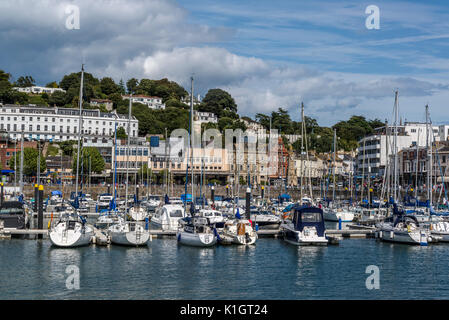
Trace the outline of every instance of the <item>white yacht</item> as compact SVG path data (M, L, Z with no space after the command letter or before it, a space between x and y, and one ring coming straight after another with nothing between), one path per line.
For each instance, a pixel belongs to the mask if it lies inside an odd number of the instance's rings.
M136 222L120 220L119 223L113 225L108 228L112 244L131 246L138 246L147 245L150 235L149 231L144 228L144 226Z
M252 225L250 221L245 219L234 219L226 221L221 236L225 242L226 241L241 245L251 245L256 243L258 236Z
M177 233L177 237L178 243L191 246L202 247L209 247L214 246L217 242L217 233L208 218L200 217L187 217L179 220L179 228Z
M187 216L184 209L183 205L173 204L167 204L158 208L154 214L151 219L151 224L156 228L161 229L165 231L172 231L176 232L178 230L179 220Z
M250 215L250 220L257 224L260 229L279 229L280 225L282 221L280 217L266 210L260 210L255 211L252 211Z
M131 218L135 221L143 221L147 218L149 217L148 213L144 208L139 206L140 207L132 207L130 208L128 213Z
M420 226L418 221L415 216L409 215L399 215L401 216L396 216L394 222L384 222L379 224L380 229L379 234L380 239L384 241L400 243L413 244L424 246L428 245L429 240L431 240L430 231L421 227Z
M63 247L75 247L87 245L90 243L91 239L94 234L94 231L92 227L86 224L85 220L77 215L70 214L66 214L53 226L51 228L49 232L49 237L51 241L54 246Z
M201 217L207 218L210 224L214 224L218 228L223 228L226 219L223 215L223 213L217 210L209 209L200 209L196 214L196 216Z
M328 221L337 222L341 220L341 222L352 222L354 218L354 212L350 211L349 209L343 208L334 208L330 207L332 208L324 208L323 212L324 216L324 220Z
M431 223L430 228L431 236L439 237L438 238L441 243L442 242L449 242L449 222L444 221L440 221L440 222Z

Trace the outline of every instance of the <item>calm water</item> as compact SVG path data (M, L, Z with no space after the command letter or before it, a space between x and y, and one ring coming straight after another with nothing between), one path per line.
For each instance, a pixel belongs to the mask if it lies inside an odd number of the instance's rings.
M52 248L49 240L0 240L0 299L424 299L449 299L448 261L449 245L436 245L427 247L387 244L371 239L342 240L339 246L319 247L295 247L277 239L261 238L254 247L223 246L207 249L178 246L176 239L154 239L147 248L105 247L88 247L73 249ZM365 282L367 275L364 271L368 265L377 265L380 269L380 290L366 290ZM67 275L65 271L68 265L80 266L80 290L67 290L65 284Z

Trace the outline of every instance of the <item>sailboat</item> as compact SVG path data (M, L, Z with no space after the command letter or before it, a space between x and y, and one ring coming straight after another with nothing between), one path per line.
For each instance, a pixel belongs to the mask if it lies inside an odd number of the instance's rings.
M190 113L190 130L189 134L190 138L190 149L192 177L191 181L192 187L192 196L191 211L192 217L180 220L177 236L178 243L184 245L200 247L209 247L215 245L217 241L217 236L218 234L214 226L210 224L207 218L201 217L195 217L195 211L193 171L193 147L194 143L193 124L193 76L191 79L191 90ZM188 182L186 177L186 189ZM187 171L189 166L187 164Z
M128 136L127 144L126 163L126 189L124 219L113 225L108 228L110 237L112 243L121 245L136 246L147 245L150 235L149 231L143 225L138 222L134 222L126 220L128 204L128 196L129 174L129 164L130 142L130 132L131 134L130 125L131 116L132 96L131 92L129 103L128 128L127 132Z
M397 135L397 124L399 111L398 110L398 90L395 94L394 115L395 113L394 130L393 150L394 158L394 170L393 175L394 179L393 188L393 197L394 201L393 208L393 215L390 219L378 224L379 230L379 238L384 241L394 242L398 243L415 244L425 246L427 246L428 242L432 240L429 230L421 227L418 220L415 215L408 214L403 210L399 210L397 206L399 178L398 177L398 158Z
M75 247L89 244L94 234L93 228L87 224L85 219L78 214L79 201L78 186L79 163L80 153L80 146L82 127L82 112L84 69L84 64L81 71L81 79L79 99L78 141L77 156L77 165L75 195L75 199L74 203L75 213L67 213L69 212L62 213L58 222L52 226L49 232L49 238L53 245L59 247Z
M349 222L353 221L354 217L354 213L347 209L343 207L337 207L335 204L335 192L336 188L335 181L336 154L336 131L334 128L334 140L333 171L333 190L332 207L324 208L323 212L325 221L329 221L338 222L338 221L345 222Z

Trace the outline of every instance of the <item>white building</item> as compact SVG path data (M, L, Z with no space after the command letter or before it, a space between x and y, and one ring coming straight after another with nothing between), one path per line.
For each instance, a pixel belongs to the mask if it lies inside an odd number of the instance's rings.
M363 138L359 142L359 147L357 150L357 159L356 163L357 169L357 174L368 173L370 172L374 175L382 175L387 161L387 139L388 141L388 154L392 155L393 151L394 127L389 125L389 134L387 137L385 127L377 128L374 134ZM398 152L406 148L413 146L426 146L426 123L407 122L403 125L397 126L398 130L397 135L397 148ZM438 126L432 126L434 141L440 141L442 137L440 137L440 130Z
M194 120L195 122L204 123L218 123L218 118L216 114L209 112L201 112L194 110L193 115L194 113Z
M181 102L186 104L189 105L190 105L191 101L190 94L189 94L186 96L181 98ZM193 100L193 105L199 105L201 102L201 97L199 93L198 95L195 99L195 96Z
M11 138L20 137L23 131L26 139L34 139L58 141L76 140L78 136L78 129L79 109L28 106L10 105L0 105L0 130L6 130ZM105 113L95 110L84 110L83 111L83 136L112 137L114 133L116 122L118 127L123 127L127 133L128 120L127 116L119 114L115 112ZM138 120L133 116L130 123L131 129L131 137L138 137Z
M150 109L165 109L165 104L162 103L162 98L158 97L154 97L142 95L133 95L132 98L132 102L135 103L139 103L147 105ZM130 95L122 95L122 99L130 99Z
M19 91L19 92L37 94L41 94L43 93L52 94L57 91L63 92L67 92L66 91L60 88L52 88L36 86L31 86L33 87L15 87L12 89Z

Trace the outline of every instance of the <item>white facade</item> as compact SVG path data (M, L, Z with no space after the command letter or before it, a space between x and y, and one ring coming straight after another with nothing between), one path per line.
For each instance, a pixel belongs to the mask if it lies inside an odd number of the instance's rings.
M194 110L194 120L195 122L204 123L218 123L218 118L216 114L208 112L201 112Z
M0 130L6 130L11 138L20 137L23 131L26 139L34 139L58 141L76 140L78 136L78 128L79 110L67 108L55 108L11 105L0 105ZM115 123L117 123L117 128L123 127L127 133L128 122L127 116L115 113L104 113L97 110L84 110L83 112L83 136L112 137L115 129ZM138 120L133 116L130 123L131 129L131 137L138 137Z
M43 93L52 94L57 91L63 92L67 92L66 91L60 88L52 88L36 86L31 86L33 87L14 87L13 89L18 91L21 92L26 93L41 94Z
M147 105L150 109L165 109L165 104L162 103L162 98L158 97L153 97L142 95L133 95L131 99L133 103L139 103ZM130 95L125 95L121 97L124 99L130 99Z
M359 147L357 151L357 174L365 173L365 176L369 171L373 174L383 174L383 170L387 162L387 135L385 135L385 127L377 128L377 134L365 137L359 141ZM406 148L417 145L422 147L426 145L426 123L417 123L407 122L403 125L398 126L397 145L398 152ZM393 155L394 126L389 127L388 146L388 154ZM434 136L433 141L441 141L439 126L432 126Z

